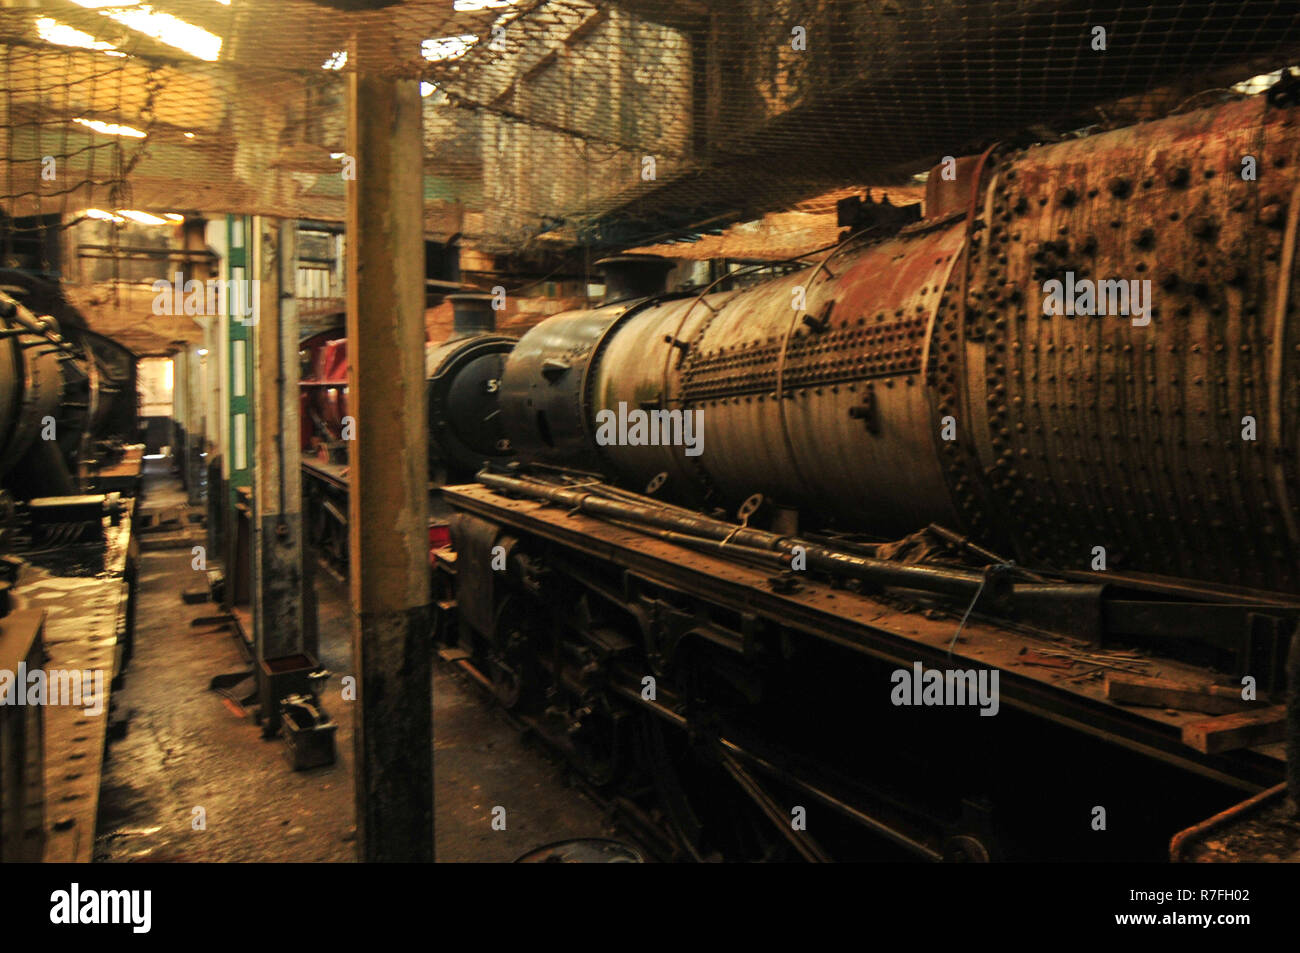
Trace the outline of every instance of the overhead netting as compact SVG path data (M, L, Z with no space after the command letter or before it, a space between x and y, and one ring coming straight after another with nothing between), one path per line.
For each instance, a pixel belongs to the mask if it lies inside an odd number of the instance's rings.
M1299 61L1300 36L1289 0L1186 0L1154 3L1029 0L415 0L381 6L361 0L156 0L150 3L103 0L0 1L0 207L9 215L59 214L65 223L86 210L226 211L338 220L343 215L346 80L359 42L391 51L381 69L423 83L426 222L429 232L498 253L581 246L596 250L696 239L765 213L797 210L814 197L851 186L900 187L943 155L961 155L998 138L1042 139L1094 124L1124 124L1245 91L1233 85Z

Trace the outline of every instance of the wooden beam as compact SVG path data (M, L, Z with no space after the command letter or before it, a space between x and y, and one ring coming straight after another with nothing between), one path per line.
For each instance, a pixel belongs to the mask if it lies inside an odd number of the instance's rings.
M1226 715L1200 721L1183 726L1182 737L1183 743L1205 754L1213 754L1282 741L1285 735L1286 705L1277 705L1257 711Z
M355 161L355 179L347 181L347 333L349 353L349 414L355 417L355 434L349 442L349 530L354 662L360 687L354 737L359 860L413 862L433 860L432 699L432 652L428 562L427 431L424 354L424 269L421 107L418 80L391 76L392 51L373 39L354 42L356 72L348 78L348 152Z
M1161 679L1112 674L1106 678L1106 695L1108 700L1122 704L1179 709L1216 714L1230 714L1261 706L1257 703L1243 700L1240 687L1206 684L1190 684Z

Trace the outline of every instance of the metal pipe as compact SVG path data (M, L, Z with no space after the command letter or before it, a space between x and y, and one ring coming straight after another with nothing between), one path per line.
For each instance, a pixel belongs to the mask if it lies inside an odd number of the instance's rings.
M669 530L653 528L621 520L612 520L615 524L677 545L681 545L707 554L725 558L734 558L753 563L764 569L786 570L790 569L790 558L787 554L732 544L722 545L690 535Z
M811 837L802 837L792 828L784 811L763 789L761 785L738 763L737 759L724 752L721 760L724 768L747 796L751 798L764 816L771 821L782 836L806 862L830 862L832 858Z
M1010 561L966 537L936 523L932 523L926 528L929 532L955 547L966 551L985 561L990 564L1009 564ZM1044 581L1041 576L1017 567L1021 576L1031 580L1040 582Z
M798 788L890 840L934 862L943 860L942 854L920 841L886 824L752 752L724 738L720 738L719 742L723 749L752 763L776 777Z
M1209 818L1179 832L1171 839L1169 851L1171 862L1178 863L1186 861L1186 856L1191 844L1210 832L1238 818L1271 801L1283 793L1285 786L1285 782L1262 791L1243 801Z
M920 855L930 861L937 862L943 859L942 854L921 841L885 823L751 751L724 737L717 737L717 741L724 757L728 755L747 761L775 778L806 793L874 832ZM689 724L685 717L665 705L662 700L652 701L645 699L638 690L614 678L609 687L618 695L665 720L679 729L688 730ZM616 673L626 679L633 676L625 668Z
M846 553L793 537L787 537L698 515L689 515L651 505L634 504L585 491L532 482L483 470L476 478L484 485L500 491L552 502L601 518L643 524L731 544L797 555L796 548L801 549L809 568L862 580L878 586L901 586L971 599L983 587L992 596L999 594L997 582L983 573L957 569L907 565Z

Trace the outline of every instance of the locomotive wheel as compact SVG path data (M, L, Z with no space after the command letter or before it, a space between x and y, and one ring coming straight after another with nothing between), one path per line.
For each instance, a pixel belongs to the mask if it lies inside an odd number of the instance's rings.
M530 620L529 612L534 606L516 596L507 596L502 602L496 618L497 639L488 653L488 673L498 700L507 710L531 711L536 709L543 690L541 672L534 655L539 641Z
M512 711L518 708L523 696L523 681L518 671L510 666L500 655L494 655L491 661L491 670L490 674L493 690L499 703L505 708Z
M988 863L991 859L989 850L981 841L972 835L963 834L950 837L944 842L942 850L944 862L952 863Z

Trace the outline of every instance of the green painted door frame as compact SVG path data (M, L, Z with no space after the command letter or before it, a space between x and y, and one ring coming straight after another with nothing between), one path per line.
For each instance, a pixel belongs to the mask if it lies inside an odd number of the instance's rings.
M230 378L229 383L230 445L228 449L229 469L229 506L233 512L239 488L251 486L252 468L254 459L252 326L240 308L256 293L251 290L254 286L245 282L252 277L251 240L253 223L250 217L227 215L227 265L230 293L227 297Z

